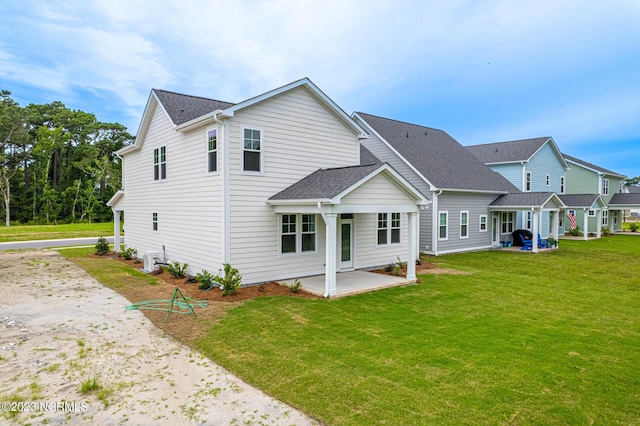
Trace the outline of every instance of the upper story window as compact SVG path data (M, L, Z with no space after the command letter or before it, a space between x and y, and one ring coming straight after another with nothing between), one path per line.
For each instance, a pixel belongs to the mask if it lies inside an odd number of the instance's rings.
M603 177L602 182L602 194L605 195L609 195L609 179L604 179Z
M217 172L217 129L212 129L207 132L208 161L208 172Z
M620 181L619 184L619 193L623 193L625 188L624 182L622 181Z
M161 180L166 179L166 146L162 146L162 147L154 149L153 157L154 165L154 180Z
M526 172L525 191L531 191L532 185L532 173L530 172Z
M158 231L158 213L156 212L152 212L152 230L154 231Z
M565 178L566 177L562 176L560 178L560 193L563 194L565 193Z
M550 175L548 174L546 174L546 185L547 187L550 186Z
M243 171L262 172L262 134L261 130L245 128L243 132Z

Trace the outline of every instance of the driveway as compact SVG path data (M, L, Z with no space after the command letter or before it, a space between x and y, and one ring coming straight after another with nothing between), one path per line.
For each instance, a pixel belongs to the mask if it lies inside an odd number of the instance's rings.
M96 281L83 270L52 251L24 251L20 252L0 252L0 384L0 402L13 400L13 408L29 408L32 412L0 413L5 422L11 418L18 423L130 425L185 424L228 425L232 424L305 425L318 424L305 415L251 387L205 357L164 334L139 311L126 311L129 301ZM93 384L94 390L80 389ZM3 412L9 406L2 404Z

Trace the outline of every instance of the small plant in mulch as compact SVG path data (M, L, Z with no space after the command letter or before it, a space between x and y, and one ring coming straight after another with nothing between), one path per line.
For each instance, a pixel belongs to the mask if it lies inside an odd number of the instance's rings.
M293 284L289 285L285 283L285 285L289 290L292 293L297 293L301 290L302 286L302 283L297 279L296 279Z
M100 256L108 254L110 251L110 247L108 241L103 237L99 237L95 246L95 254Z
M118 255L126 260L130 260L135 256L137 255L137 250L132 247L128 247L124 249Z
M202 272L197 274L195 278L196 280L199 284L198 288L204 290L211 288L215 281L215 275L212 274L206 270L202 270Z
M188 265L187 263L181 263L177 261L175 261L164 267L174 278L183 278L186 276L186 272Z
M222 295L225 296L233 295L236 291L241 285L242 276L240 275L238 270L226 262L224 265L224 276L219 276L215 277L215 281L222 286Z
M580 228L581 227L577 226L575 228L570 230L569 233L570 235L575 236L579 236L580 234Z
M637 232L639 228L639 226L635 223L631 223L629 226L631 232Z

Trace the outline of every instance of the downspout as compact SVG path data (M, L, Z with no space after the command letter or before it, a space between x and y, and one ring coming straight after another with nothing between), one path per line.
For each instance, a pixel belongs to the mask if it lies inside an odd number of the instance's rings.
M223 230L222 241L222 259L223 263L230 263L230 189L230 178L229 163L230 151L228 131L228 121L223 121L218 118L218 113L213 115L214 121L222 126L222 155L223 159L222 186L222 226Z
M442 189L436 191L432 191L433 197L432 205L433 210L432 215L432 248L433 254L437 256L438 243L439 231L439 226L438 199L439 195L443 192Z

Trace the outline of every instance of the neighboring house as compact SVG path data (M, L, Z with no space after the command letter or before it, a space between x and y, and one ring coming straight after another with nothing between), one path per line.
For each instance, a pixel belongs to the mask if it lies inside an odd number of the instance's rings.
M518 211L525 210L532 212L549 211L559 212L562 202L550 193L545 199L535 199L527 194L517 197L513 193L521 193L512 183L486 166L448 134L440 130L357 112L352 115L355 120L368 134L368 138L361 140L362 145L379 160L389 164L432 201L429 209L421 211L419 219L419 238L420 250L428 254L436 255L497 247L502 240L509 239L515 228L515 217Z
M583 231L586 223L588 233L596 234L599 238L602 228L609 228L610 232L620 231L622 227L623 213L628 207L619 203L619 199L613 200L614 195L625 192L624 182L626 178L625 176L563 153L565 159L571 167L567 174L567 194L596 194L601 196L605 204L601 210L596 210L585 208L576 210L577 222ZM589 217L584 219L585 214Z
M565 194L567 189L567 173L569 166L565 160L552 137L535 138L478 145L466 147L474 156L493 170L499 173L520 190L527 193L554 193L560 195ZM516 227L520 229L526 229L533 232L534 220L534 211L520 210L515 219ZM541 218L541 226L537 229L543 238L552 233L555 224L551 219L549 212L544 212ZM563 219L564 214L560 214L558 218L558 230L560 234L564 233L566 223Z
M325 296L336 295L337 272L386 265L397 259L409 260L407 278L415 280L417 214L429 201L390 165L377 162L361 165L360 140L367 137L360 126L309 80L305 78L236 104L152 89L135 142L118 152L123 162L123 188L107 203L113 208L116 225L124 211L127 246L135 248L139 255L156 252L163 260L189 263L188 273L195 274L204 269L214 272L227 262L240 271L246 284L325 274ZM116 248L119 248L119 235L116 231Z

